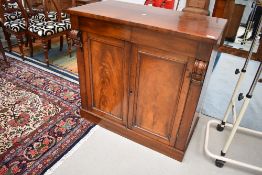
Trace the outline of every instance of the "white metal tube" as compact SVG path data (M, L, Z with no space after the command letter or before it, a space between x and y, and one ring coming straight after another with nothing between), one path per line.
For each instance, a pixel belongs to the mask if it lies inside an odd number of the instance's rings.
M216 159L224 161L228 163L234 164L239 166L255 170L261 172L262 172L262 168L249 164L235 160L220 156L216 155L209 151L208 147L209 139L209 133L210 125L213 124L219 124L219 121L215 120L211 120L207 123L206 132L204 146L205 153L210 157L214 159ZM241 127L239 127L239 130L243 131L257 135L262 136L262 132L256 131L249 129ZM234 126L230 124L226 124L227 127L232 127Z
M245 99L240 111L235 123L234 122L233 128L229 136L223 149L222 150L223 153L226 153L229 147L230 146L236 132L245 113L247 108L250 101L250 98L245 98Z
M236 111L236 107L235 102L232 107L233 109L232 108L233 112L232 110L233 114L233 125L235 123L237 116L236 118L237 112Z
M241 86L241 84L245 76L245 72L241 72L238 80L236 85L232 96L229 104L227 108L226 112L224 116L223 122L227 122L228 117L230 112L231 111L233 106L235 107L235 102L237 98L238 93Z

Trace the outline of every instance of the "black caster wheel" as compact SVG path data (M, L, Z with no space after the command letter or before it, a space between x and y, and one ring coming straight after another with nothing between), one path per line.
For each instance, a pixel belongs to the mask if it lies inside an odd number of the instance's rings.
M224 126L223 128L221 124L218 124L216 128L218 131L222 132L224 130Z
M225 161L220 160L216 159L215 161L215 165L220 168L222 168L224 166L225 162Z

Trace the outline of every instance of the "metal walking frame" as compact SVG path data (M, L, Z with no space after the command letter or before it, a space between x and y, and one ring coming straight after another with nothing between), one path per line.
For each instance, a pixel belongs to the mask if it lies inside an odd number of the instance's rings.
M247 168L262 172L262 167L259 167L239 161L235 160L225 157L229 147L230 146L235 135L237 130L241 130L248 133L262 137L262 132L256 131L250 129L244 128L239 126L241 121L243 118L245 113L253 94L255 88L259 80L262 70L262 61L260 64L254 79L252 83L248 92L244 98L243 93L237 95L244 78L248 64L248 63L251 58L254 47L254 45L262 27L262 18L261 16L259 26L256 32L256 36L252 43L249 53L241 72L237 69L235 72L236 74L241 73L238 80L236 86L229 104L224 116L224 119L220 122L216 120L211 120L207 123L204 148L206 154L212 158L216 159L215 163L218 167L222 168L226 162ZM218 125L216 126L217 131L222 132L226 126L232 128L232 129L228 138L221 152L220 156L214 154L210 152L208 148L209 136L209 131L212 124ZM239 101L245 99L241 107L240 111L238 115L236 113L235 105L237 98ZM227 122L231 109L233 114L233 125L227 123Z

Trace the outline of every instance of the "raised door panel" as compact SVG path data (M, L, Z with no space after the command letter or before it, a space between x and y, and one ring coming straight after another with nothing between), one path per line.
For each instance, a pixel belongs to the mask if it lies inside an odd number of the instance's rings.
M88 110L102 117L122 124L126 124L127 108L127 76L128 72L126 64L127 64L127 55L128 45L121 41L109 38L102 37L96 36L91 36L88 43L89 47L89 80L86 81L91 83L91 87L89 91L89 97L91 97L89 100L89 108Z
M137 67L131 70L135 72L134 104L132 113L130 117L129 127L136 131L170 145L172 136L174 133L173 127L176 120L178 106L180 102L180 96L184 81L186 73L190 70L186 68L188 59L184 57L177 58L167 53L161 53L160 51L147 49L138 49L132 53L136 54L134 57L137 63Z

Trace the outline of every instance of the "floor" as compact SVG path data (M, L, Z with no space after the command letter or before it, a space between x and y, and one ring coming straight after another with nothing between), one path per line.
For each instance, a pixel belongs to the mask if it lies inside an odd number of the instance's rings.
M89 174L96 175L121 175L125 174L132 175L196 175L216 175L220 174L227 175L243 175L260 174L256 172L243 169L227 164L222 169L215 166L214 161L205 155L203 146L204 142L205 128L206 122L211 119L204 116L200 119L185 156L182 163L161 154L136 143L104 129L98 126L95 128L95 132L90 136L82 141L72 155L64 159L62 164L56 165L45 174L48 175L72 175L70 174L85 175ZM261 159L262 154L260 146L262 144L262 140L258 138L249 136L239 133L234 141L233 146L231 147L229 155L237 159L252 163L256 165L261 165L262 161ZM220 133L213 128L210 137L210 150L215 153L219 153L222 146L221 141L224 141L228 132ZM242 144L244 143L253 143L251 144Z
M206 94L206 97L204 101L202 113L219 119L223 119L226 110L239 77L239 75L235 75L234 73L237 68L241 70L246 59L232 55L222 53L218 63L214 70L212 75L210 79ZM261 98L262 90L262 83L258 83L255 88L254 93L246 112L242 121L241 125L248 128L260 131L262 131L262 102ZM251 60L248 65L244 80L240 88L239 94L241 92L245 95L248 91L259 66L259 62ZM236 104L237 111L239 111L243 103L243 99L242 101L237 101ZM231 114L229 118L231 122Z

